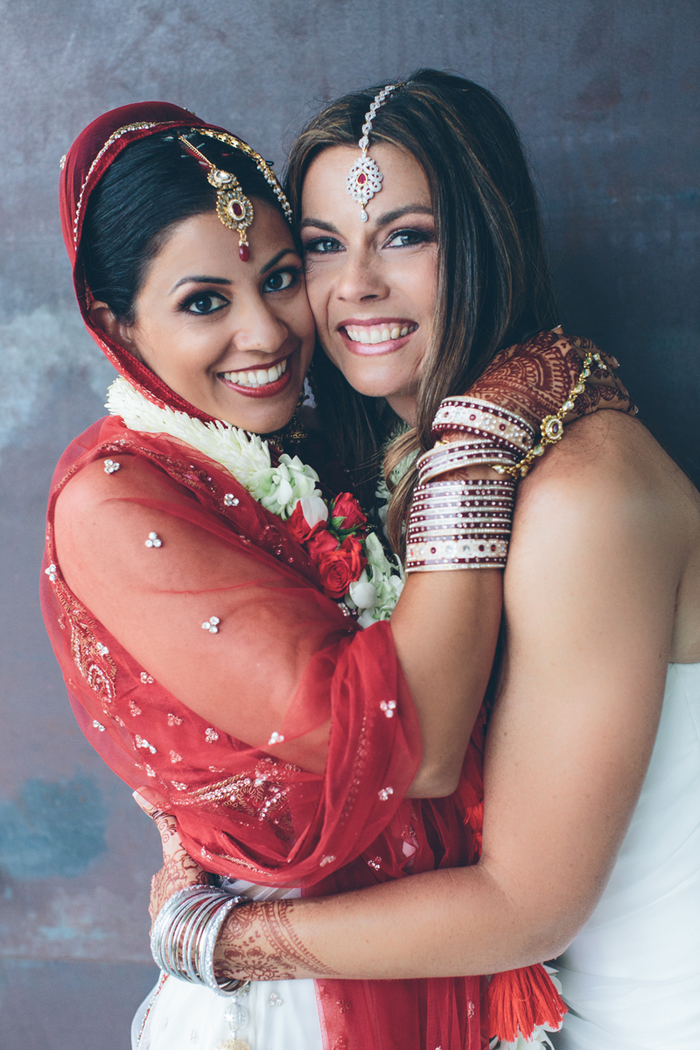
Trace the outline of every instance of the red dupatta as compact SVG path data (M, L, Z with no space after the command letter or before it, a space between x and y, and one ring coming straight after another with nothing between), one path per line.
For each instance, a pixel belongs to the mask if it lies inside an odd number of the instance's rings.
M318 893L359 887L430 869L476 862L482 798L479 724L465 766L471 775L450 800L411 802L403 798L420 760L420 737L412 702L398 664L387 622L362 632L321 592L313 566L280 520L267 513L217 462L165 435L134 433L115 418L96 423L69 447L58 466L50 498L42 599L45 619L81 729L104 759L130 786L155 788L177 820L184 845L211 871L268 885L298 885ZM326 1050L458 1050L482 1047L481 979L469 977L408 981L317 982ZM92 325L79 248L86 205L102 174L129 143L164 130L208 126L183 110L161 103L144 103L107 113L88 127L69 151L61 179L61 216L78 299L88 330L116 368L149 399L207 421L209 417L181 399L153 373ZM90 609L80 598L82 579L65 580L53 530L56 502L66 485L84 470L115 486L103 500L96 480L95 507L127 505L137 514L158 515L163 578L150 575L154 562L140 564L144 543L108 515L102 538L106 578L103 593ZM228 682L242 723L236 736L227 735L188 708L186 683L208 678ZM256 641L272 614L300 669L287 691L276 683L285 676L272 674L266 689L256 688L255 668L261 663ZM304 770L304 736L328 722L331 728L324 776ZM197 628L180 640L177 625L213 612L214 595L222 626L216 637ZM298 764L275 757L274 738L298 742ZM221 578L204 580L198 567L208 552ZM107 458L120 463L119 472L105 475L102 466ZM397 701L389 717L385 700ZM136 635L129 621L141 617Z

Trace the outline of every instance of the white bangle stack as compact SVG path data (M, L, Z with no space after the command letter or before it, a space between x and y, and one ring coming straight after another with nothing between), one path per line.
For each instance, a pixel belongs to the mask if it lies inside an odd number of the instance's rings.
M433 481L416 486L408 521L406 551L406 572L451 570L469 568L504 568L507 557L514 497L514 483L511 478L499 480L479 479L468 481Z
M179 979L206 986L219 995L236 995L249 983L244 980L217 981L214 971L214 953L217 939L223 923L233 908L249 902L248 898L232 895L214 886L195 885L179 891L168 900L156 917L151 936L151 949L154 960L163 972Z

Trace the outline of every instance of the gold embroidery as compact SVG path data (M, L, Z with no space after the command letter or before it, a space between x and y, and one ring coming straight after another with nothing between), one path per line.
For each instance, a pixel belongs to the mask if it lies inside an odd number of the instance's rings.
M97 640L94 633L96 624L87 611L69 589L56 572L51 584L64 611L71 633L70 649L74 662L80 673L100 699L105 712L109 714L109 708L115 699L116 666L107 646ZM52 528L50 523L47 528L47 549L53 564L58 565L53 542Z

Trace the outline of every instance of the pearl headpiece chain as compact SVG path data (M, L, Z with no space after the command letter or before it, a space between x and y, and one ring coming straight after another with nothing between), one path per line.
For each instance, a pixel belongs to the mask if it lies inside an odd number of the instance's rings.
M351 168L346 180L347 191L361 206L360 219L364 222L368 221L368 216L365 209L366 205L382 188L383 175L375 161L368 156L369 138L376 113L384 105L391 94L404 85L400 83L386 86L376 95L368 111L365 115L365 121L362 127L362 136L357 144L362 152Z

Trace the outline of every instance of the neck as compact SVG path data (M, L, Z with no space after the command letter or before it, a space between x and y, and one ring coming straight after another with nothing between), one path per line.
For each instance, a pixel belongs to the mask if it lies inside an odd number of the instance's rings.
M415 395L394 395L386 399L393 411L405 422L411 427L415 426L417 415L417 399Z

